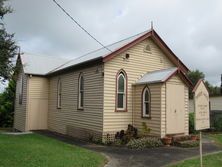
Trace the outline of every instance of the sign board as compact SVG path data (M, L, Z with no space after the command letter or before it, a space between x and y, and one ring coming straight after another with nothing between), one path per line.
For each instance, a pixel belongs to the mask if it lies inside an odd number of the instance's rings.
M195 115L195 129L198 130L202 130L210 128L209 108L209 93L205 85L203 80L199 80L193 91L194 93L194 97Z

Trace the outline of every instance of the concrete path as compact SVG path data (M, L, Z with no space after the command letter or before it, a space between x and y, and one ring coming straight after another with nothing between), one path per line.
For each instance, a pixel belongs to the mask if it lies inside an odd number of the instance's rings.
M52 137L64 142L71 144L78 145L78 146L105 154L108 158L110 162L105 166L108 167L157 167L164 166L168 164L172 163L199 155L199 148L190 148L168 147L163 147L150 149L138 150L131 150L124 147L120 147L106 146L98 145L81 141L59 134L47 131L38 131L37 133L50 137ZM209 153L220 151L222 151L222 148L216 145L215 144L214 142L207 139L208 140L204 140L203 145L203 152L204 154Z

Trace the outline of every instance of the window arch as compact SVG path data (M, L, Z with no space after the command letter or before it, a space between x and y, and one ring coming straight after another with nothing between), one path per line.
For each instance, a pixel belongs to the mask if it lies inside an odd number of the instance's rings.
M121 70L121 71L117 73L116 84L116 110L119 111L126 111L127 107L127 76L125 72L126 71Z
M57 84L57 108L61 108L61 101L62 89L62 85L61 80L59 77Z
M150 117L151 111L151 96L149 88L147 86L143 89L142 94L142 117Z
M84 103L84 78L82 73L80 73L78 83L78 107L79 109L83 109Z

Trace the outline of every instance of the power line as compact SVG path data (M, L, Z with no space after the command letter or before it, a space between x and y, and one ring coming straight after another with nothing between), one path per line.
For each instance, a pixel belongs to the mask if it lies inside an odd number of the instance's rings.
M53 0L53 1L66 15L76 24L87 34L98 43L104 48L111 52L113 52L111 50L104 45L92 35L84 28L68 13L56 0Z

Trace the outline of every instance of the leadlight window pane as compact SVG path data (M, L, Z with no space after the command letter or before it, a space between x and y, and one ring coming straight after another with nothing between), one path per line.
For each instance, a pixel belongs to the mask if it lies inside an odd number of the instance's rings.
M120 94L119 92L118 97L118 108L123 108L124 106L124 94Z
M124 92L124 83L125 79L124 79L123 75L121 75L119 76L118 85L118 92Z

